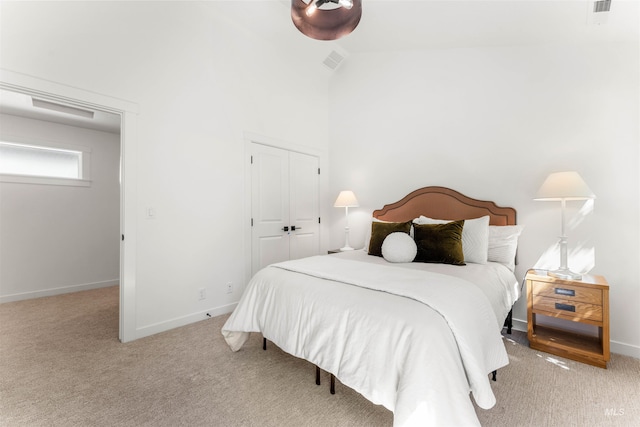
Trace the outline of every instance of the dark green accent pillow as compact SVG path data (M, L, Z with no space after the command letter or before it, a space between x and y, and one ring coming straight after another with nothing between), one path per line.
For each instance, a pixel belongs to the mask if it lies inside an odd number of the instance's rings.
M382 257L381 247L386 237L393 232L403 232L409 235L411 226L411 221L400 223L388 222L372 222L372 226L371 237L368 252L371 255Z
M450 222L445 224L426 224L422 225L414 224L414 238L416 242L417 248L416 262L425 262L440 263L458 265L465 265L461 239L464 224L464 220Z

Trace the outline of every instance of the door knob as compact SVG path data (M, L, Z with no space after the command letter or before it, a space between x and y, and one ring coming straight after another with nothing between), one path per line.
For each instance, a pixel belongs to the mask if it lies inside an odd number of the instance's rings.
M282 230L286 232L289 231L289 227L288 226L284 226Z

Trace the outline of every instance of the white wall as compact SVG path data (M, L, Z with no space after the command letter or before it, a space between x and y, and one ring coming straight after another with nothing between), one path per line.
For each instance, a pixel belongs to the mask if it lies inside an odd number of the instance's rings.
M275 42L257 36L233 20L244 13L239 2L1 2L0 35L3 41L0 62L3 68L138 103L140 112L137 122L137 237L135 307L137 337L203 318L207 310L229 310L240 295L245 278L244 132L324 151L330 150L331 184L320 196L329 204L343 187L355 190L363 207L353 210L352 243L363 237L363 214L424 185L447 185L475 198L487 199L518 208L520 223L526 226L520 252L519 278L553 242L559 232L559 208L530 200L548 172L563 169L578 169L597 195L594 213L570 234L572 242L596 249L594 272L605 275L612 286L612 337L615 347L639 352L640 340L636 326L640 323L638 271L638 197L638 45L553 46L444 50L391 54L351 55L329 84L321 63L328 45L295 42L300 39L286 12L271 16L284 29ZM342 211L331 210L331 248L342 243ZM240 284L232 295L226 294L226 282ZM516 308L516 319L525 319L522 300ZM200 287L208 290L205 302L196 300ZM156 219L145 218L146 208L155 207ZM266 13L258 2L252 5L254 13Z
M85 187L0 182L0 301L4 302L119 284L119 182L120 140L119 135L8 115L0 113L0 140L38 144L54 143L91 149L91 187Z
M553 203L531 201L548 172L577 169L597 196L592 213L568 231L570 250L586 249L586 268L594 262L592 273L604 275L610 284L612 350L640 357L639 202L639 47L635 44L553 45L437 50L417 52L352 55L338 72L330 84L330 193L336 194L343 189L353 189L361 204L350 220L352 243L363 240L367 214L385 204L396 201L413 190L428 185L448 186L474 198L496 201L498 205L515 207L525 229L520 241L517 277L521 280L527 269L537 264L542 254L555 243L560 232L560 206ZM343 240L343 218L337 210L333 214L331 242L336 248ZM524 297L515 305L514 318L526 322L526 302ZM571 219L576 216L581 203L570 205ZM547 261L553 269L560 258L556 255ZM595 257L588 254L594 248Z
M137 193L135 303L136 333L139 337L205 318L205 313L230 311L241 295L245 280L245 250L243 237L247 227L244 209L245 131L319 150L327 150L327 77L319 57L316 64L305 59L317 52L312 48L302 51L286 43L273 44L253 35L227 17L225 9L234 7L233 2L70 2L51 3L5 2L1 3L2 68L138 103L140 111L137 122ZM282 20L282 26L296 32L287 13L272 18ZM156 219L145 219L146 208L155 208ZM198 301L199 288L206 288L207 300ZM234 294L226 294L226 282L234 283Z

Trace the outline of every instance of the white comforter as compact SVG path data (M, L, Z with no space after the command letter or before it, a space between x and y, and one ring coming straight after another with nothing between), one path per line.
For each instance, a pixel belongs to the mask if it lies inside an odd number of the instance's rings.
M470 390L478 406L489 409L495 402L487 374L507 364L508 358L498 330L495 314L482 291L468 281L445 275L384 265L377 265L330 256L318 256L273 265L262 270L252 279L236 309L221 330L232 350L238 351L246 341L250 332L258 332L288 353L305 359L336 376L342 383L356 390L373 403L381 404L394 412L394 426L420 425L479 425L469 394Z

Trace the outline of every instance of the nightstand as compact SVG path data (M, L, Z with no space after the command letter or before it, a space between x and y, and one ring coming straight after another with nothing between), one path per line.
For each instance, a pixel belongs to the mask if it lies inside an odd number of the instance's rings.
M585 275L579 280L558 279L547 275L545 271L531 270L526 275L527 290L528 338L532 348L581 362L604 368L610 357L609 317L609 287L604 277ZM538 316L545 316L597 326L599 336L591 336L566 330L559 326L543 326L536 323Z

